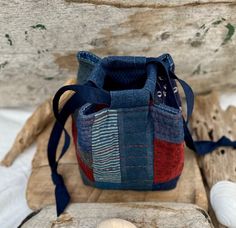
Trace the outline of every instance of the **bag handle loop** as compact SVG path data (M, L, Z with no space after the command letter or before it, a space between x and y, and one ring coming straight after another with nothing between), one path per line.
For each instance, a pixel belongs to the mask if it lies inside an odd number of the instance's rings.
M168 69L165 64L164 62L163 64L162 64L165 69L169 82L170 82L170 78L176 79L180 84L182 87L185 94L186 101L187 105L187 119L185 120L183 116L183 120L184 132L185 138L185 142L188 147L194 151L199 155L204 155L211 152L219 147L223 146L236 148L236 141L232 141L232 140L225 136L222 136L219 140L215 141L202 140L198 141L194 141L188 128L188 122L193 111L194 103L194 94L190 86L184 81L180 79L175 75L173 71L169 70ZM173 97L174 95L173 86L172 88ZM176 100L175 98L176 104L177 105L178 105Z
M110 105L110 94L100 89L89 86L81 85L68 85L70 86L65 86L58 90L53 100L53 107L56 120L51 133L48 144L48 148L47 150L49 163L51 170L51 175L53 182L55 186L55 193L57 212L57 217L61 214L69 203L70 197L63 180L62 176L58 173L57 169L59 161L63 156L66 152L70 144L70 137L68 133L64 127L66 121L71 114L77 109L87 102L98 104L103 104ZM64 92L72 89L75 93L67 102L62 109L60 113L58 111L58 104L60 97ZM64 145L57 161L56 159L56 153L59 141L63 131L64 133Z
M54 97L53 102L53 109L56 120L54 125L49 139L47 152L48 156L49 163L51 170L51 175L53 182L55 186L55 193L57 212L58 217L65 209L69 203L70 199L70 196L66 187L64 183L63 178L58 172L57 169L59 161L63 156L66 152L69 146L70 142L70 137L68 133L64 127L65 123L69 116L73 113L85 103L104 104L110 106L111 102L111 96L109 92L105 91L100 88L93 87L90 81L84 85L70 85L60 88ZM171 85L171 78L178 80L182 87L185 93L187 105L187 121L183 120L185 139L186 145L200 155L203 155L212 151L220 146L231 146L236 148L236 141L232 141L224 136L216 142L208 141L193 141L192 137L188 129L187 124L193 110L194 99L194 95L192 90L190 86L185 82L177 77L166 65L163 61L159 61L155 58L149 60L161 65L164 69L167 77L170 84ZM75 92L70 99L69 99L60 112L58 106L60 98L64 92L69 91L67 90L71 90ZM56 153L58 144L63 131L64 133L64 145L57 161L56 159ZM175 97L173 89L171 86L171 94ZM177 106L178 104L176 97L175 99Z

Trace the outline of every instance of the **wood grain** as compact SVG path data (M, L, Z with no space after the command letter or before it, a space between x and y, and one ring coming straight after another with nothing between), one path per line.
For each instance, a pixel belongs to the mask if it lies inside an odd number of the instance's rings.
M3 159L0 163L2 165L6 166L10 166L19 155L24 152L24 150L32 144L43 130L51 123L54 121L54 116L52 106L52 98L49 98L36 108L35 110L30 117L29 117L20 131L17 135L14 142L12 146ZM59 102L59 110L63 107L65 103L68 99L73 93L74 92L68 91L67 92L63 94ZM76 84L76 80L75 78L67 81L64 85L67 85Z
M71 204L68 209L68 214L58 222L55 221L55 206L46 207L35 216L25 223L22 227L25 228L36 227L34 228L43 227L47 228L52 227L67 227L94 228L103 220L111 218L121 218L129 221L136 225L139 228L174 227L178 228L183 227L200 228L209 228L213 226L207 213L203 210L195 205L190 204L170 203L155 203L127 203L113 204L89 203Z
M231 3L235 1L223 0L211 0L213 1L205 0L180 0L176 1L170 0L134 0L130 1L124 0L66 0L66 2L86 3L92 3L98 5L109 5L121 8L127 8L136 7L141 8L145 7L150 8L159 8L187 6L193 6L203 4L207 4L226 3Z
M81 179L73 145L71 143L69 150L60 162L59 167L59 171L63 174L66 185L71 195L72 202L104 202L108 203L121 202L149 201L154 202L172 202L193 203L207 210L208 208L208 204L205 190L197 162L195 156L192 151L186 150L185 161L185 165L183 173L175 190L167 191L131 191L109 190L104 190L98 189L84 185ZM32 171L27 188L27 201L29 206L34 210L39 209L47 205L55 203L54 194L54 188L50 176L50 169L48 165L46 152L47 148L47 143L52 126L50 124L40 135L37 140L37 151L32 164ZM70 133L71 130L71 123L69 120L66 127ZM62 146L62 142L60 142L59 151Z
M203 96L197 96L195 100L195 106L194 111L192 117L192 126L193 132L198 140L212 140L216 141L224 135L225 135L234 140L236 139L236 107L231 106L227 108L224 112L219 105L219 98L217 93L213 93ZM204 156L200 157L200 165L203 171L207 183L210 188L216 183L221 180L225 180L236 181L236 167L235 163L236 159L236 153L235 149L228 147L221 147L213 152Z
M236 6L235 1L192 1L188 0L174 1L148 1L125 1L121 0L117 2L131 6L123 8L107 5L108 1L102 1L104 5L97 5L98 1L92 1L97 4L84 3L60 0L53 0L49 2L45 0L39 2L29 1L8 1L0 0L1 9L0 14L0 106L18 106L39 104L49 96L54 94L57 89L70 74L75 75L78 67L75 55L78 50L89 50L102 56L109 55L134 55L157 56L164 52L171 53L175 61L177 74L189 82L197 94L216 89L227 91L235 88L236 82L234 78L235 73L236 47L235 31L236 19ZM135 7L134 4L142 4L146 7ZM166 5L162 8L158 3ZM150 4L155 4L154 9Z
M196 139L201 140L212 140L216 141L224 135L228 137L233 140L236 140L236 107L230 106L226 110L222 110L219 103L219 95L215 92L207 95L201 96L197 96L195 100L195 108L193 113L191 122L193 133ZM207 186L207 190L208 196L210 190L213 185L219 181L224 180L236 181L236 153L235 149L227 147L221 147L211 153L204 156L199 156L199 163L206 181ZM209 206L210 214L216 227L225 227L218 223L215 217L213 209Z

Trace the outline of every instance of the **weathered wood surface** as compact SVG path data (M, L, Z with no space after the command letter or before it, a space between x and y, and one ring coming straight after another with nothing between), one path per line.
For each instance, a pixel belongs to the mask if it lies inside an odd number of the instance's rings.
M198 140L218 140L221 136L225 135L232 139L232 140L236 140L236 107L230 106L224 111L220 106L219 101L219 97L217 93L213 93L203 96L197 96L195 100L195 108L193 113L191 122L193 133ZM199 157L199 163L202 169L204 177L207 183L208 187L208 194L212 186L219 181L224 180L236 181L236 150L232 148L226 148L222 147L209 154ZM211 207L210 208L210 214L217 228L218 227L225 227L219 224L218 225Z
M167 191L131 191L109 190L102 190L87 186L82 183L79 172L73 144L71 144L69 150L59 163L59 171L63 174L65 182L72 197L72 202L128 202L143 201L172 202L193 203L207 210L208 206L207 198L199 168L196 161L195 155L190 151L186 149L185 164L183 173L175 190ZM37 139L37 151L32 163L32 171L27 188L27 202L30 207L35 210L39 209L47 205L55 203L54 194L54 187L51 180L50 171L48 164L46 152L47 148L47 143L52 126L51 124ZM71 125L70 120L67 124L67 128L69 132L71 131L70 127ZM63 146L61 143L59 147Z
M236 107L230 106L224 112L221 108L219 102L219 98L217 93L213 93L203 96L197 96L195 100L195 106L191 121L193 132L198 140L212 140L217 141L221 136L225 135L232 139L232 140L236 140ZM204 175L208 185L210 188L216 183L221 180L225 180L236 181L236 150L232 148L228 147L222 147L210 154L200 157L200 165L203 170Z
M24 228L29 228L33 227L37 228L42 227L46 228L57 227L67 227L94 228L103 220L111 218L119 218L127 220L135 224L138 228L175 227L207 228L213 227L210 219L207 213L202 209L193 204L161 203L153 203L131 203L109 204L82 204L72 204L68 207L68 220L56 225L54 221L56 217L55 212L55 206L46 207L22 226Z
M49 98L37 107L35 111L33 113L27 120L19 133L18 133L12 146L8 152L0 163L0 165L9 166L10 166L19 155L24 152L24 150L32 144L43 130L51 123L54 121L54 117L52 107L52 98ZM65 103L68 99L73 93L72 91L67 91L67 92L63 94L59 102L59 110L63 107ZM76 83L76 79L74 78L69 80L64 84L67 85L74 84Z
M99 5L109 5L118 7L122 8L139 7L147 7L154 8L167 7L186 6L193 6L201 4L206 4L225 3L230 3L235 1L223 0L214 0L209 2L208 0L180 0L176 1L170 0L134 0L130 1L124 0L66 0L66 2L88 3L91 3Z
M204 92L214 89L228 90L234 88L236 84L234 77L236 73L235 63L236 57L236 41L235 37L236 13L236 6L235 1L209 1L205 0L197 1L184 0L174 1L156 1L152 0L146 1L141 0L129 1L119 0L120 7L99 4L113 4L115 0L109 1L105 0L99 1L92 0L88 1L95 4L81 3L81 1L60 0L45 1L8 1L0 0L0 98L0 106L9 106L32 105L38 104L54 93L70 74L75 75L78 67L75 55L78 50L90 50L102 56L107 55L136 55L157 56L164 52L170 52L175 60L177 74L188 81L192 85L195 92Z

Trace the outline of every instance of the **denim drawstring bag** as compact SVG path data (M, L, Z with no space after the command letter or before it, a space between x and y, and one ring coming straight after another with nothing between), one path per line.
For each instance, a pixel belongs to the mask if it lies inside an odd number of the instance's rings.
M101 58L90 52L82 51L76 55L80 64L76 85L65 86L59 89L53 100L53 108L56 121L51 133L48 145L48 158L52 174L52 180L55 186L55 193L58 216L63 212L70 201L70 197L62 177L57 170L58 162L68 149L70 142L70 136L64 128L67 117L72 116L73 122L72 131L80 173L84 183L97 188L108 189L139 190L167 190L175 188L184 166L184 143L198 154L203 155L212 151L220 146L231 146L236 147L236 143L224 136L216 142L208 141L193 141L187 126L188 120L193 110L194 96L191 87L184 81L178 78L174 72L174 62L169 54L164 54L158 57L130 56L110 56ZM183 118L180 98L176 82L180 83L185 94L187 106L187 121ZM59 113L58 106L61 95L69 89L75 92L66 103ZM56 154L58 143L64 131L64 145L57 161Z

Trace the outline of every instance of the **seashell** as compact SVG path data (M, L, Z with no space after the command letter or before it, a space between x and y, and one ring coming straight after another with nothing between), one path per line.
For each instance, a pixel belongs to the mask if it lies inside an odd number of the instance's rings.
M219 222L227 227L236 228L236 183L228 181L220 181L213 186L210 192L210 201L213 209Z
M98 228L137 228L134 224L128 221L121 219L115 218L111 218L113 219L108 219L101 222L97 227Z

